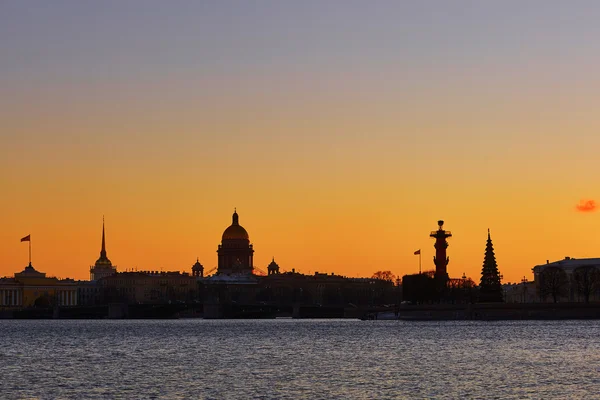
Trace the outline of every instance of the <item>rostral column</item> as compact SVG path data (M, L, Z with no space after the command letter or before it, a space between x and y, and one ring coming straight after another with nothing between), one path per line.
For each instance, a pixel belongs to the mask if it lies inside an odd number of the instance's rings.
M436 256L434 256L434 263L436 267L435 276L441 278L448 279L447 268L448 263L449 259L446 254L446 250L448 246L447 238L452 236L451 232L443 229L444 220L439 220L438 222L439 230L431 232L430 237L437 239L434 246L436 250Z

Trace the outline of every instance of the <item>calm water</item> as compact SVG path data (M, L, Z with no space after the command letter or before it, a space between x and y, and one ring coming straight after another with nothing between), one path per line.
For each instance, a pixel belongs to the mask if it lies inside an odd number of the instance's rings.
M106 398L193 398L282 399L463 398L600 398L600 321L428 322L331 320L188 320L76 321L62 320L34 321L0 320L0 398Z

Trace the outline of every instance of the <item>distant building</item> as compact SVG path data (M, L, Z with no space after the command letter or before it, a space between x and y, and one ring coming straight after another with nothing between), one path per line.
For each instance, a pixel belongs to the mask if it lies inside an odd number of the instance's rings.
M78 305L85 306L91 306L103 303L102 288L98 281L78 281Z
M149 304L176 302L185 302L197 299L197 287L196 278L187 273L173 272L143 271L141 272L122 272L103 278L98 282L102 292L103 302L110 303Z
M507 283L502 285L504 302L509 303L534 303L539 302L539 297L536 291L535 282L533 281L527 281L525 280L519 283Z
M244 274L251 275L253 270L253 255L254 251L247 232L239 223L239 217L235 209L232 218L232 224L223 232L222 241L217 250L218 256L218 265L217 274L231 275L232 274Z
M275 261L273 256L272 262L268 265L267 269L268 271L268 275L273 275L278 274L280 273L280 269L278 264Z
M198 278L202 278L204 275L204 268L197 258L197 260L196 262L192 267L192 276Z
M199 288L204 304L204 315L208 318L220 318L232 307L263 307L274 307L281 309L305 306L318 308L327 306L339 308L391 304L398 301L398 289L393 282L368 278L364 279L343 277L335 274L316 273L312 275L305 275L297 272L293 269L289 272L283 272L273 258L267 268L267 275L253 265L253 250L247 231L239 225L238 213L234 211L231 224L223 233L221 243L218 248L218 264L217 273L199 280Z
M256 300L260 301L285 305L295 303L306 305L325 306L338 306L342 307L353 306L367 306L389 304L395 304L398 300L398 287L391 281L369 278L350 278L338 275L315 272L314 275L305 275L293 271L281 273L272 273L265 277L261 277Z
M588 258L578 259L566 257L562 260L551 262L547 260L546 264L537 265L532 268L534 276L535 287L536 293L540 301L556 302L561 301L581 302L586 301L600 301L600 258Z
M90 281L96 281L105 277L111 276L117 272L117 267L112 265L111 261L108 259L105 246L105 234L104 221L103 219L102 232L102 241L100 254L99 258L94 265L90 267Z
M563 270L569 277L572 276L575 270L581 267L588 266L594 267L600 270L600 258L584 258L580 259L572 258L567 256L562 260L551 262L548 259L545 264L536 265L532 269L534 276L534 281L539 281L539 275L547 269L553 267L557 267Z
M74 306L78 305L77 284L73 279L66 279L60 280L54 277L46 277L45 273L37 271L30 263L23 271L14 274L14 278L0 278L0 308L23 308L35 306L43 307L56 306Z

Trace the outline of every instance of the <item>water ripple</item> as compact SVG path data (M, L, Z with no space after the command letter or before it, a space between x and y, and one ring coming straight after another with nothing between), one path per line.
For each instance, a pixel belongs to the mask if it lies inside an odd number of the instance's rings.
M194 398L217 399L369 399L377 398L502 399L597 398L600 389L600 321L420 322L332 320L174 320L72 321L64 320L30 321L2 320L0 324L0 397L10 399L181 399Z

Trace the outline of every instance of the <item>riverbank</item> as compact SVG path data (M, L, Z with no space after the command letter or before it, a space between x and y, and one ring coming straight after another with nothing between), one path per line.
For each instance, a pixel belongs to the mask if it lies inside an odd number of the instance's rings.
M299 319L336 319L340 318L376 320L552 320L577 319L600 319L600 303L506 303L402 305L398 307L387 307L371 308L304 306L283 307L260 305L221 305L181 304L131 305L115 303L103 306L82 306L46 308L34 308L0 311L0 318L9 319L167 319L190 318L227 319L258 319L284 317Z
M484 303L480 304L444 304L422 305L402 305L398 311L398 319L407 320L551 320L574 319L600 319L600 303L591 303L587 304L581 303Z

